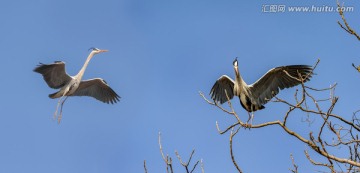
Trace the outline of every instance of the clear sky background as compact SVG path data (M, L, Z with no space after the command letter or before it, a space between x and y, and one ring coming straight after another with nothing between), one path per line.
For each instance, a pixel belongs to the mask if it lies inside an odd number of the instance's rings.
M158 132L162 133L164 152L172 156L176 172L183 172L173 151L178 150L184 159L188 157L192 149L196 150L193 160L203 159L205 173L236 172L230 158L228 142L229 134L219 135L214 124L217 120L222 128L236 121L218 109L207 104L199 95L199 91L208 94L216 79L224 74L234 77L232 63L235 57L239 57L239 68L246 82L251 84L271 68L282 65L299 64L314 64L319 57L321 62L316 70L317 75L307 84L313 87L323 88L337 82L336 95L341 96L335 111L350 120L353 111L360 109L359 74L351 67L351 63L360 64L359 42L340 28L336 22L341 19L337 12L290 12L268 13L262 12L262 6L268 4L283 4L287 6L325 6L336 7L336 1L258 1L180 0L174 1L156 0L60 1L35 0L31 1L3 1L0 7L1 87L0 111L0 172L9 173L35 172L70 173L136 173L143 172L143 161L147 160L148 173L165 172L165 165L161 158L158 145ZM292 165L289 154L293 153L300 172L314 172L320 168L313 167L303 154L308 147L274 126L261 129L243 130L234 138L234 151L240 167L246 172L288 172ZM110 50L94 57L85 72L84 79L102 77L122 97L121 102L114 105L108 105L89 97L76 97L68 99L64 106L62 123L58 125L52 118L58 101L48 98L48 94L56 92L47 86L40 75L32 71L39 62L48 63L58 60L66 62L66 71L73 76L79 71L88 55L90 46ZM254 124L280 119L288 107L280 104L268 103L265 109L255 113ZM354 11L345 14L352 27L360 32L360 5L358 1L346 1L345 6L354 6ZM299 113L291 119L290 127L306 137L311 127L301 121L307 116ZM235 109L244 120L248 115L239 105L238 99L234 99ZM279 97L291 100L295 89L291 88L280 93ZM320 159L316 153L310 153L315 160ZM319 118L313 117L315 122L320 122ZM343 155L347 153L332 151Z

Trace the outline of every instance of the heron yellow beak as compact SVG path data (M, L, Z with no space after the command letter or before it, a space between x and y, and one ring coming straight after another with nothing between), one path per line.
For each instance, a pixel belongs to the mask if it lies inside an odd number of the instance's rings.
M110 50L101 50L99 51L100 53L104 52L108 52Z

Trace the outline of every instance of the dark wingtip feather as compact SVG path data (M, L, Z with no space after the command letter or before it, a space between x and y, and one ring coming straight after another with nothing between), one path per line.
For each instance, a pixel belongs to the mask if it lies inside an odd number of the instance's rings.
M41 63L40 63L32 70L35 72L42 74L43 69L44 71L45 65L46 64Z
M294 70L300 70L297 72L301 73L302 77L308 77L303 81L305 82L309 81L313 74L313 67L309 65L291 65L289 66L285 66L287 67Z
M115 91L110 88L111 93L112 97L113 98L111 98L105 102L109 104L111 103L112 104L116 104L114 103L120 102L120 98L121 98Z
M120 102L120 98L122 98L115 93L115 97L111 100L115 103Z

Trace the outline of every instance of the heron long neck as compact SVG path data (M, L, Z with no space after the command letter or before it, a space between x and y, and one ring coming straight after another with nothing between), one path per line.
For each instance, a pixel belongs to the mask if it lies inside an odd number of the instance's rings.
M81 80L84 73L91 59L94 55L94 54L92 51L87 58L83 66L76 76L77 79Z
M235 84L238 85L239 88L243 88L243 86L247 86L247 85L243 80L240 74L238 67L234 67L235 71Z

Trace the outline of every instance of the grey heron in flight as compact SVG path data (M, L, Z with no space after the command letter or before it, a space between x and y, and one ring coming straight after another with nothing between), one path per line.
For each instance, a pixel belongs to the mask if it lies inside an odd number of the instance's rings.
M239 97L242 107L249 113L249 120L253 118L250 114L258 110L265 109L264 105L284 88L289 88L301 84L301 80L299 78L299 73L305 82L311 79L312 73L312 67L307 65L296 65L282 66L270 69L270 70L254 83L250 85L247 85L241 76L238 67L238 62L237 58L233 61L233 65L235 72L235 81L226 75L222 75L215 83L212 88L210 92L211 98L217 103L223 104L228 101L226 94L228 95L229 99L231 99L235 96Z
M93 56L100 53L106 52L109 50L101 50L97 48L89 48L92 50L80 71L75 76L71 76L66 73L65 68L65 63L61 61L56 61L51 64L43 64L41 63L32 71L42 74L43 78L50 88L56 89L60 89L59 91L49 95L51 99L60 98L57 105L56 110L54 114L54 119L56 118L59 106L61 104L60 114L58 116L58 123L60 123L62 116L62 108L64 103L69 96L89 96L94 98L105 103L112 104L117 102L121 98L116 93L104 80L100 78L96 78L87 80L82 80L82 78L90 60L91 60Z

